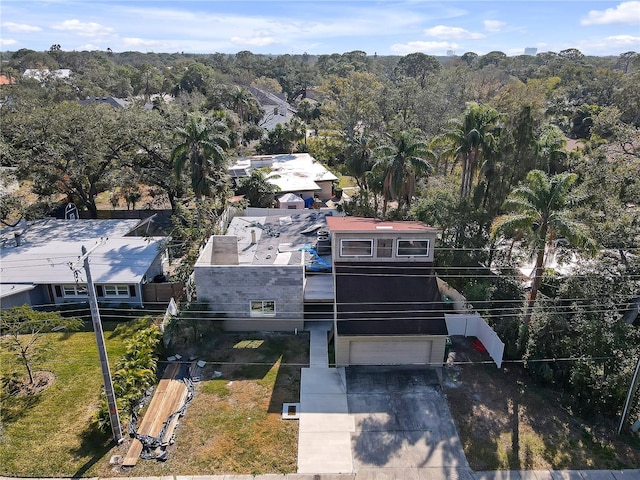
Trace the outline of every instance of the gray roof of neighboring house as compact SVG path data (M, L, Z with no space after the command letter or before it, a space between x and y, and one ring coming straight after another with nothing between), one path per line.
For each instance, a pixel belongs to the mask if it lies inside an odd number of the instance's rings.
M76 264L81 254L82 245L89 251L102 238L108 239L90 254L90 262L93 279L96 283L139 283L151 265L162 252L164 237L156 238L131 237L125 236L137 226L139 220L68 220L48 219L38 223L27 229L20 236L20 246L16 246L15 233L21 233L25 228L4 229L0 234L2 245L0 256L2 264L2 276L0 280L3 284L40 284L73 283L77 280L70 266ZM82 269L79 276L86 281Z
M87 105L93 103L105 103L115 108L123 108L129 105L128 101L118 98L109 96L107 97L88 97L78 102L82 105Z
M285 125L295 116L296 110L286 100L283 94L275 94L253 87L249 87L249 90L254 96L265 111L265 113L258 125L270 131L274 129L278 124Z

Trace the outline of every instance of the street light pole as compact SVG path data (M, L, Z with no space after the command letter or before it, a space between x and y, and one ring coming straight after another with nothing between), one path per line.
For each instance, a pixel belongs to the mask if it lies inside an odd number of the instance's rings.
M116 401L104 339L104 336L94 286L91 275L89 264L89 254L84 246L82 246L82 255L87 282L87 288L92 319L100 362L109 412L110 422L114 440L119 445L123 440L121 426ZM102 244L100 243L94 248Z

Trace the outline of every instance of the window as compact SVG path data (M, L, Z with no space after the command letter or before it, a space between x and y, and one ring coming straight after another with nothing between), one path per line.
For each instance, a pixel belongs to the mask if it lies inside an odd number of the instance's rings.
M393 239L377 239L377 257L382 258L388 258L392 257L393 243Z
M340 256L345 257L371 257L373 250L373 240L369 239L363 240L341 240L340 245Z
M275 316L276 312L275 301L267 301L259 300L257 301L251 301L250 308L250 316Z
M64 297L69 297L86 296L88 295L87 288L86 284L70 284L62 286L62 292Z
M397 256L429 256L429 240L398 240L397 245Z
M128 285L103 285L103 291L105 297L120 297L124 296L129 297L129 289Z

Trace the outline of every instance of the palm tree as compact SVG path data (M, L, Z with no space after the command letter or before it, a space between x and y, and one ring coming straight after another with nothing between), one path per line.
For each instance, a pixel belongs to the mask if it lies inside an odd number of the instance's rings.
M217 121L208 125L200 119L191 116L184 128L179 128L176 133L180 143L172 150L172 158L174 162L174 171L177 177L180 178L188 162L191 175L191 185L198 201L204 196L210 196L222 180L225 172L227 158L226 151L228 147L228 139L221 132L227 127L221 122Z
M447 142L452 146L442 154L445 156L452 157L461 162L462 174L460 193L461 198L468 198L471 193L473 182L478 170L482 164L483 154L494 141L494 135L500 119L500 114L493 108L472 102L468 106L461 119L455 119L448 122L447 130L441 137L441 141Z
M384 201L382 215L386 215L388 200L398 200L398 209L405 205L409 205L416 189L416 181L419 176L428 174L431 170L431 165L425 158L434 158L434 154L428 149L427 143L417 137L415 132L403 131L394 139L392 144L384 145L376 149L375 155L378 159L372 169L384 172L383 189L383 195Z
M569 214L572 201L570 195L571 189L577 178L575 174L566 173L550 176L539 170L532 170L528 174L524 183L513 190L505 202L505 206L511 209L511 213L496 218L491 227L491 236L493 241L500 235L522 235L529 243L533 254L536 257L530 294L527 301L523 323L527 330L541 281L545 263L546 247L559 238L565 238L571 245L591 251L595 250L595 243L587 233L585 226L571 219Z
M345 165L350 175L354 177L359 188L364 189L368 188L366 179L366 175L372 168L374 164L373 156L374 150L377 140L374 136L366 133L362 133L354 138L351 144L347 146Z

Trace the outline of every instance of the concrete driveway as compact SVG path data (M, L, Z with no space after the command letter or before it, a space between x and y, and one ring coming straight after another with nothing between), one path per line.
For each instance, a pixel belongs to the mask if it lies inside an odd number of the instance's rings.
M370 470L372 474L376 471L379 476L385 470L391 478L470 478L470 472L446 399L440 389L435 371L431 369L398 367L348 367L346 371L348 410L355 420L355 431L351 437L354 472L363 474Z

